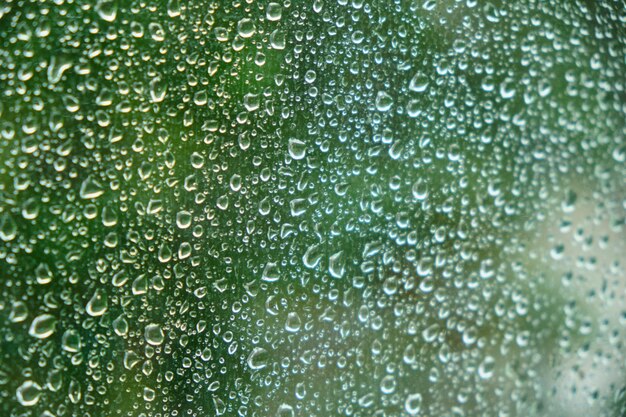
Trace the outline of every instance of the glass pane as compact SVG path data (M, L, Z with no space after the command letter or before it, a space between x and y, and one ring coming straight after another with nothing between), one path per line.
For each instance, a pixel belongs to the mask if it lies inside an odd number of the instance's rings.
M0 412L1 416L144 416L149 417L218 416L623 416L626 412L626 275L624 271L626 195L626 14L623 0L486 1L470 0L136 0L3 0L0 5Z

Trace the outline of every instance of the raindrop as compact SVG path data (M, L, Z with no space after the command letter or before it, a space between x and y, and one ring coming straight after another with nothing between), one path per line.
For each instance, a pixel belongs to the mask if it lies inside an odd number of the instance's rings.
M285 329L290 332L294 332L294 333L299 331L301 327L301 320L299 315L295 312L289 312L288 315L287 320L285 324Z
M97 4L95 9L100 17L104 20L108 22L112 22L116 20L117 14L118 9L117 2L113 0L98 0Z
M0 239L6 242L13 240L17 235L17 225L12 216L7 212L3 212L5 213L0 214Z
M16 394L17 400L21 405L29 407L34 405L38 403L40 399L42 394L42 390L41 386L36 383L32 381L28 380L21 384L17 389Z
M302 141L298 139L290 139L288 144L288 148L289 154L294 160L299 160L304 158L306 154L306 144Z
M144 335L146 342L150 345L156 346L161 345L164 341L165 336L162 329L160 325L153 323L146 325L144 331Z
M90 316L95 317L103 315L107 311L108 305L107 295L105 291L101 289L96 289L94 293L88 302L86 306L86 311Z
M262 369L266 367L268 363L268 353L264 348L257 347L252 350L247 359L247 364L250 369L254 370L258 370Z
M418 393L414 393L407 396L404 404L406 412L410 415L417 415L420 413L422 405L422 395Z
M345 264L346 260L343 251L339 251L329 257L329 271L330 275L334 278L342 278L345 272Z
M428 87L430 82L428 77L424 72L418 71L413 77L410 81L409 85L409 89L414 92L422 92L426 91Z
M279 3L271 2L270 2L267 7L266 12L266 19L269 21L278 21L281 19L282 15L282 7Z
M97 198L103 194L104 194L104 189L101 184L97 181L91 176L88 176L82 183L80 189L80 197L84 199L93 199Z
M254 35L256 28L254 23L252 19L246 18L242 18L237 24L237 31L239 35L243 38L248 38Z
M279 269L277 263L272 262L268 262L264 268L263 271L261 279L264 281L268 282L272 282L276 281L280 278L279 273Z
M49 314L43 314L36 317L31 324L29 331L29 335L36 338L41 339L46 339L54 333L56 324L57 321L55 317Z
M386 112L386 111L390 110L393 104L393 99L388 93L383 91L379 91L377 94L375 102L376 109L381 112Z

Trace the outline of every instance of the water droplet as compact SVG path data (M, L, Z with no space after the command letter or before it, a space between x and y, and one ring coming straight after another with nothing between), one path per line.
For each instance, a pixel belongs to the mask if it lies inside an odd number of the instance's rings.
M277 29L270 33L270 44L274 50L281 50L285 49L286 45L286 38L284 32L279 29Z
M241 190L242 184L242 177L238 174L233 174L230 179L229 183L230 187L233 192L237 192Z
M289 312L288 315L287 320L285 324L285 329L290 332L294 332L294 333L299 331L301 327L301 320L299 315L295 312Z
M119 336L124 336L128 333L129 327L128 323L124 317L123 315L119 315L112 323L112 326L115 333Z
M409 89L414 92L425 92L428 87L429 83L429 79L427 75L420 71L418 71L413 77L410 81L409 85Z
M481 363L478 368L478 374L481 379L489 379L493 376L496 362L494 358L490 356L486 356Z
M155 103L159 103L163 101L167 93L167 83L159 77L155 77L150 83L149 92L150 90L150 96L151 100Z
M156 346L161 345L164 341L165 336L162 329L160 325L153 323L146 325L144 332L144 336L147 343L151 345Z
M381 390L381 391L384 395L388 395L393 393L395 391L396 387L396 380L394 376L392 375L386 375L386 376L382 378L380 386Z
M375 102L376 109L381 112L386 112L386 111L390 110L393 104L393 99L388 93L383 91L379 91L377 94Z
M44 263L40 263L35 269L35 276L38 284L45 285L50 283L53 279L53 274L48 264Z
M131 290L133 294L134 295L140 295L144 294L148 292L148 280L146 274L142 274L133 280L131 287Z
M118 7L116 1L112 0L98 0L96 7L96 10L99 16L104 20L108 22L112 22L116 20Z
M279 269L277 263L272 262L268 262L264 268L261 279L264 281L268 282L272 282L276 281L280 278L279 273Z
M165 32L161 24L157 22L152 22L148 25L148 29L151 37L154 41L161 42L165 40Z
M72 67L72 62L68 59L66 57L53 55L48 66L47 73L48 80L50 84L54 85L60 81L63 75L66 70Z
M29 335L39 339L44 339L48 337L54 333L56 324L57 321L55 317L49 314L43 314L36 317L31 324L29 331Z
M250 112L255 111L259 108L260 104L260 98L258 94L248 93L244 96L244 105L246 109L246 110Z
M21 301L17 301L13 303L9 316L9 320L14 323L23 322L28 316L28 309L25 303Z
M247 359L247 363L249 368L253 370L257 370L265 368L267 365L268 359L268 355L266 350L259 347L255 347L249 355Z
M332 277L337 278L341 278L345 272L345 261L346 261L343 250L336 253L330 256L329 261L329 272Z
M6 242L13 240L17 235L17 225L12 216L7 212L5 212L0 215L0 239Z
M278 408L276 417L294 417L294 410L292 406L288 404L282 403Z
M266 19L269 21L278 21L281 19L282 13L282 8L280 4L274 2L270 2L267 7L266 12Z
M295 395L297 399L301 400L305 398L307 393L305 384L302 382L300 382L296 384L295 391Z
M405 402L405 408L406 412L410 415L416 415L420 413L422 404L422 395L418 393L414 393L407 396Z
M145 387L143 391L143 399L148 402L153 402L156 396L156 392L153 389L146 387Z
M107 311L108 305L107 294L101 289L96 289L90 300L88 302L86 306L86 313L93 317L102 316Z
M66 351L74 353L79 351L81 347L81 343L80 334L76 331L71 329L67 329L64 333L62 337L62 349Z
M319 245L311 245L306 251L303 257L303 262L306 267L312 269L316 267L319 263L323 257L323 253Z
M256 30L255 26L254 21L248 18L244 18L238 21L237 27L237 31L239 35L243 38L249 38L255 34Z
M306 154L306 144L302 141L298 139L290 139L288 143L288 147L289 155L295 160L299 160L304 158Z
M18 401L21 405L29 407L37 404L41 396L42 392L40 385L32 381L28 380L23 383L17 388L16 395Z
M177 213L176 217L176 221L177 227L181 229L185 229L189 228L192 222L192 216L190 212L183 210L182 210Z
M88 176L82 183L80 189L80 197L84 199L94 199L104 194L104 189L101 184L97 181L91 176Z

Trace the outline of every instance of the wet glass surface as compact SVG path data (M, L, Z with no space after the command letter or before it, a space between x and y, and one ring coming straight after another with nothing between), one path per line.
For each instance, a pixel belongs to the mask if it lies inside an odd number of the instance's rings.
M597 416L618 417L626 414L626 275L624 271L626 179L626 13L623 1L331 0L223 1L3 0L0 11L0 414L8 416L172 416Z

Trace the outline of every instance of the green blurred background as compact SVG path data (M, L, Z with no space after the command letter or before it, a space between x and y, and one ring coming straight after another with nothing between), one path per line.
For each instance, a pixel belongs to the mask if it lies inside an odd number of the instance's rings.
M0 357L0 411L7 416L532 416L624 415L626 297L623 272L625 195L625 7L621 1L312 1L55 1L5 1L0 7Z

